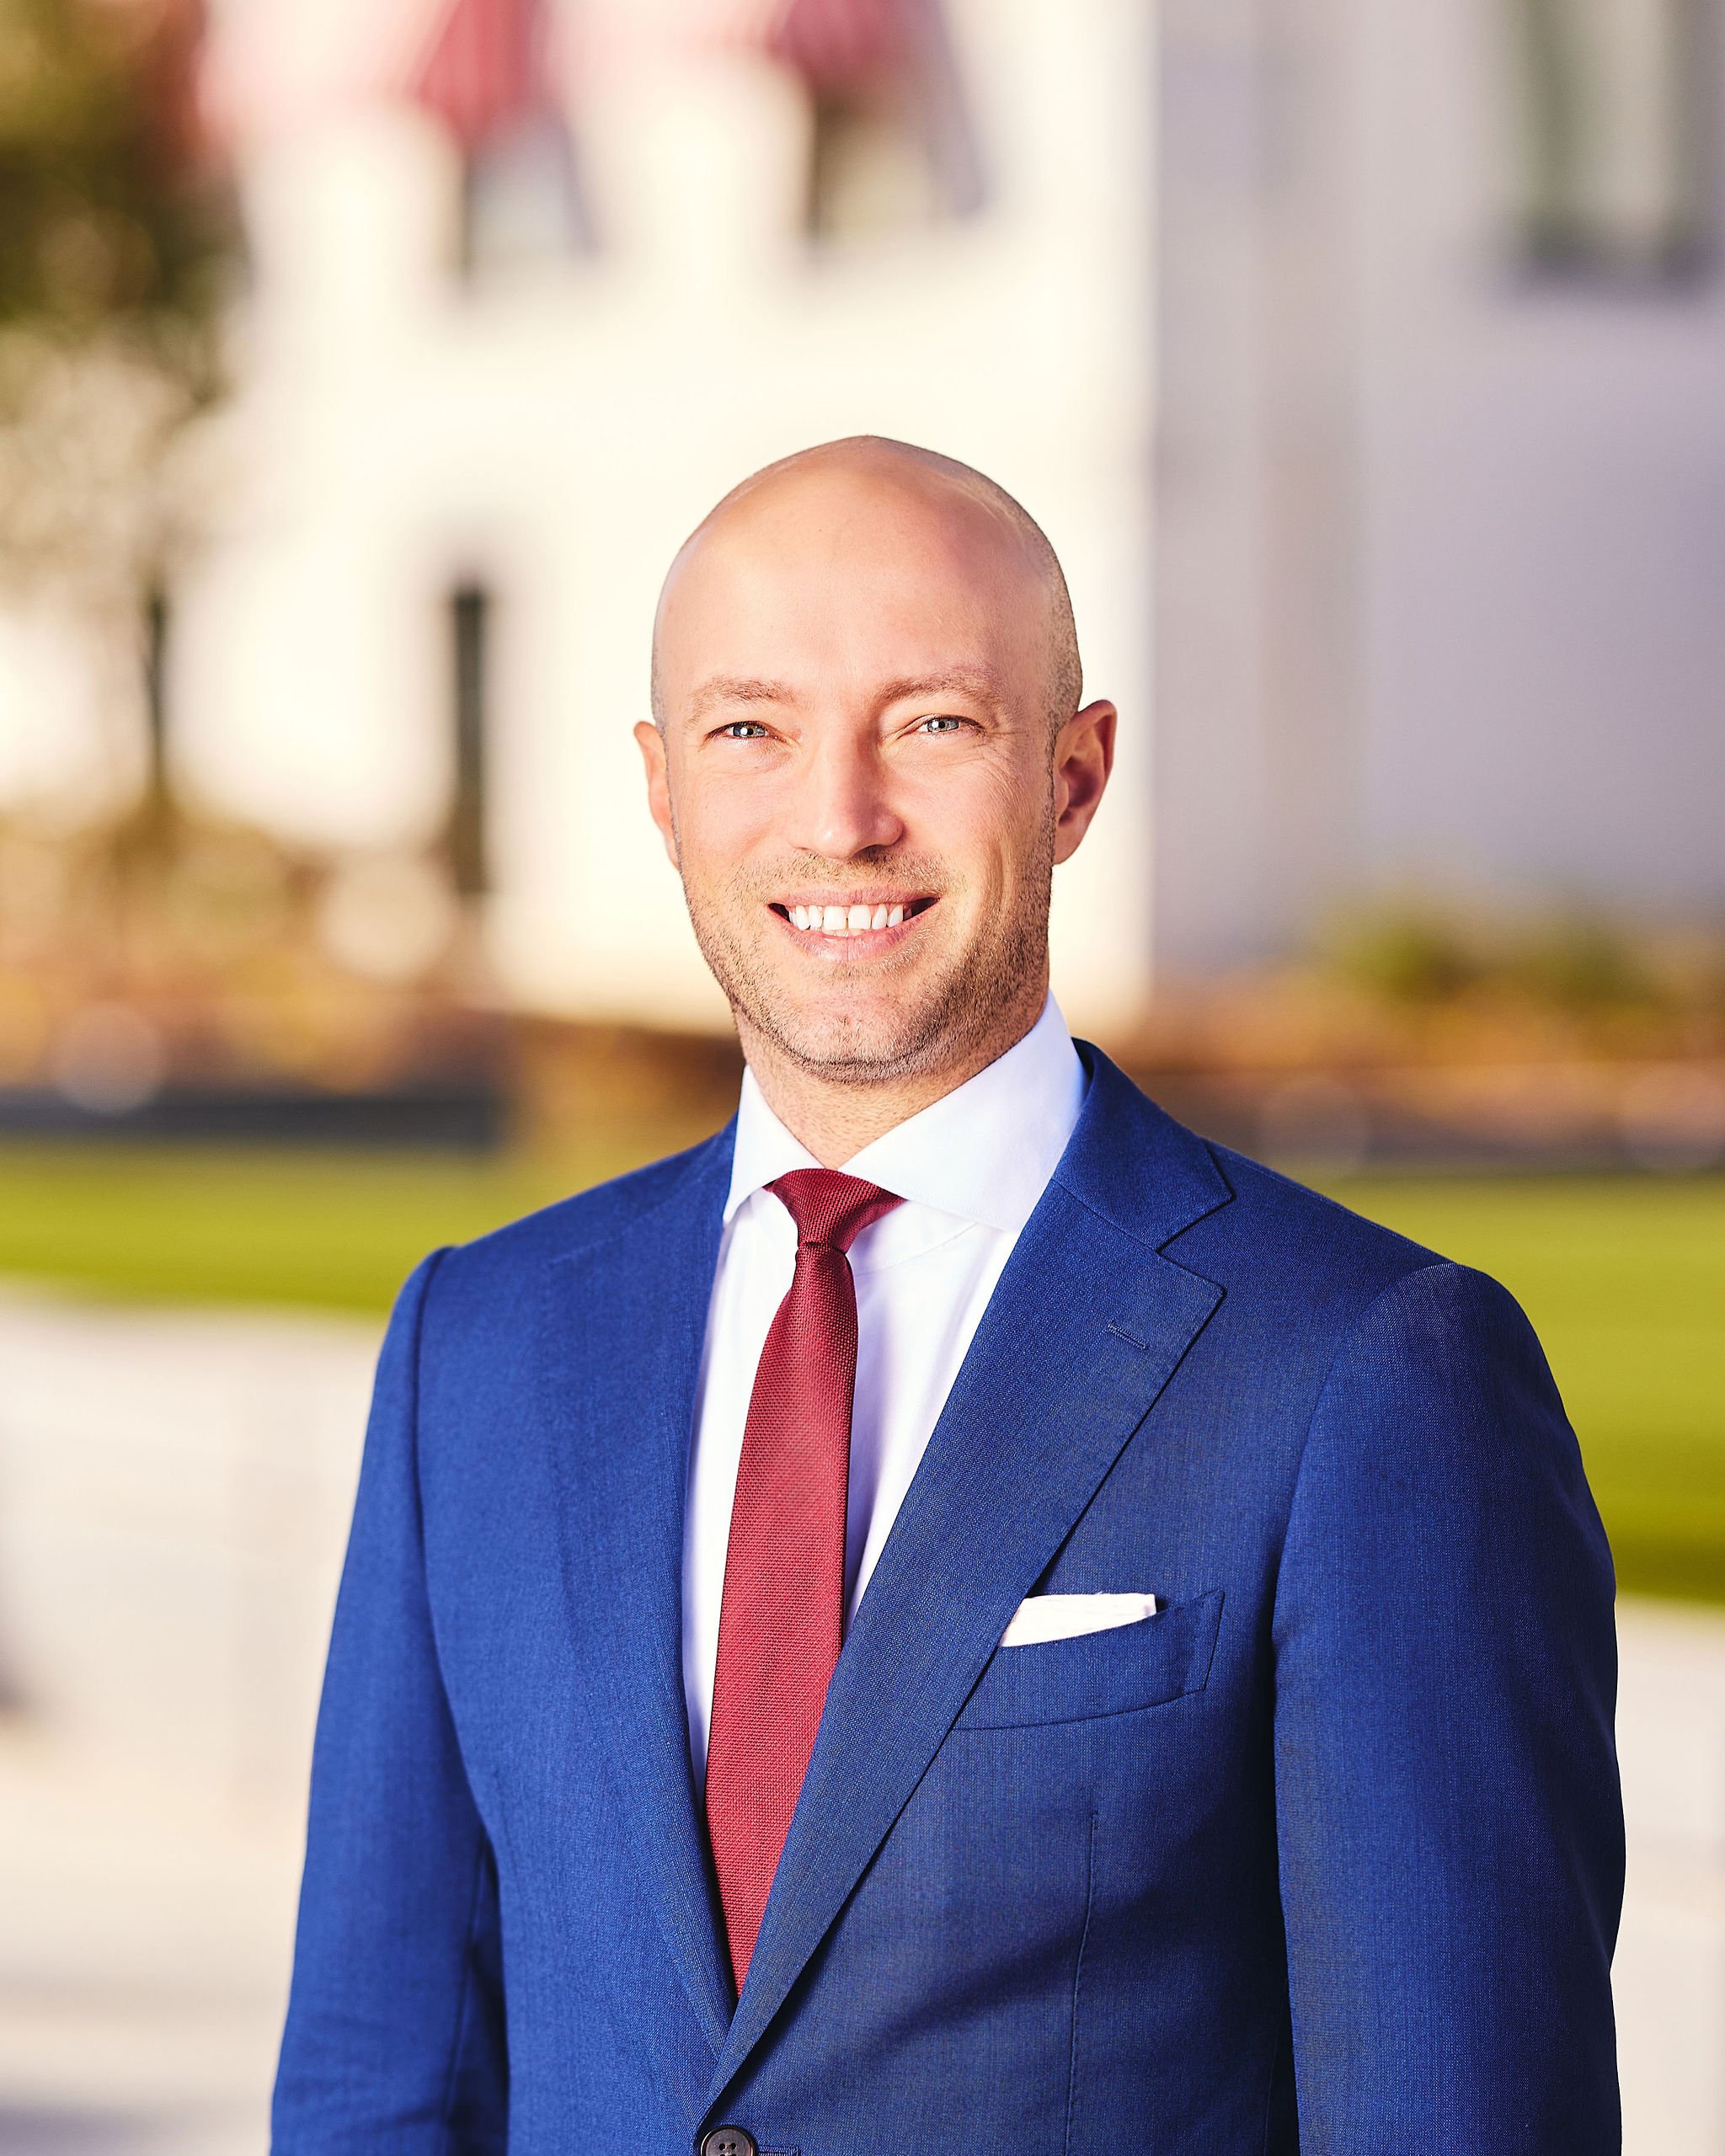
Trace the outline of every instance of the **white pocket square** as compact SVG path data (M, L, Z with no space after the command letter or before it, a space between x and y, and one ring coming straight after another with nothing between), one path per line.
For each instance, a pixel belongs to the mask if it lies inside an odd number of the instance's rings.
M1014 1647L1065 1639L1139 1623L1156 1614L1158 1603L1155 1595L1138 1593L1102 1593L1076 1594L1047 1594L1028 1598L1021 1603L999 1642L1004 1647Z

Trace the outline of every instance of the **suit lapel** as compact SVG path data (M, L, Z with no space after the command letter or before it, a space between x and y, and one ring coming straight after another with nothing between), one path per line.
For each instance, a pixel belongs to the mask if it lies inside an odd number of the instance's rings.
M1109 1062L1088 1050L1092 1081L1074 1140L1003 1274L868 1585L839 1662L745 1984L708 2093L715 2103L768 2026L930 1764L1018 1604L1048 1566L1222 1295L1220 1288L1158 1255L1158 1246L1231 1196L1206 1147L1156 1110Z
M697 1153L666 1201L611 1237L547 1267L545 1336L569 1625L600 1729L611 1750L616 1784L642 1881L679 1973L715 2053L722 2047L731 2009L730 1978L721 1956L688 1751L681 1666L681 1567L687 1460L701 1352L719 1243L731 1150L729 1130Z

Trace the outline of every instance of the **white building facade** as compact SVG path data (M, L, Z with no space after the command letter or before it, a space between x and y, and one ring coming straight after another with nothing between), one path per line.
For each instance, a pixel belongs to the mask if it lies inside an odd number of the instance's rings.
M187 794L302 840L370 855L422 854L466 816L457 868L480 907L493 969L507 998L528 1008L666 1026L722 1021L645 806L633 726L648 710L649 626L660 578L685 534L738 478L804 444L867 430L934 446L993 474L1044 523L1070 573L1090 682L1124 710L1119 800L1059 881L1058 983L1076 1019L1103 1029L1130 1022L1147 991L1151 17L1138 0L954 0L948 10L858 11L874 49L847 50L845 8L812 10L813 53L774 48L783 8L711 11L611 0L544 17L493 0L352 13L303 0L231 0L214 52L243 173L253 261L240 393L202 459L216 519L175 580L168 699L174 776Z
M1107 1036L1130 1029L1154 983L1287 954L1334 901L1387 885L1464 888L1694 917L1725 909L1725 611L1717 596L1725 536L1725 72L1722 0L215 0L211 80L244 184L253 272L236 342L239 394L195 461L209 513L175 573L165 691L174 777L189 798L353 857L361 875L446 857L478 912L498 987L521 1007L667 1026L724 1022L644 811L630 727L646 711L650 612L663 566L704 510L744 472L808 442L868 430L936 446L994 474L1047 526L1071 579L1089 686L1123 710L1116 792L1055 893L1056 985L1076 1022ZM61 622L0 608L0 808L133 782L129 723Z
M1386 885L1687 920L1725 917L1725 8L1701 0L1163 0L1160 27L1154 915L1160 968L1199 976L1296 947L1328 905Z

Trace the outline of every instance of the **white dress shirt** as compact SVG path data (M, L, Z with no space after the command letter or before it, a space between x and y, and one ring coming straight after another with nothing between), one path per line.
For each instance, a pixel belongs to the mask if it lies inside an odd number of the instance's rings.
M897 1194L905 1202L858 1235L849 1251L857 1294L858 1343L848 1487L846 1564L846 1621L854 1612L999 1278L1065 1150L1078 1118L1087 1081L1061 1016L1051 997L1031 1033L974 1078L858 1151L842 1171ZM683 1671L691 1746L697 1780L703 1780L730 1517L750 1396L770 1325L793 1279L797 1235L788 1209L765 1185L790 1171L820 1166L772 1112L750 1073L745 1073L721 1247L709 1308L692 1449L683 1566Z

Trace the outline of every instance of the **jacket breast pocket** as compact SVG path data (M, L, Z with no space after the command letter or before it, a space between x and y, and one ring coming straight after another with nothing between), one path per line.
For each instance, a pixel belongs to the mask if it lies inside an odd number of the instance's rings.
M1086 1720L1146 1709L1202 1689L1207 1682L1218 1633L1224 1594L1218 1590L1170 1606L1143 1621L1070 1638L996 1650L954 1726L959 1730L1002 1729Z

